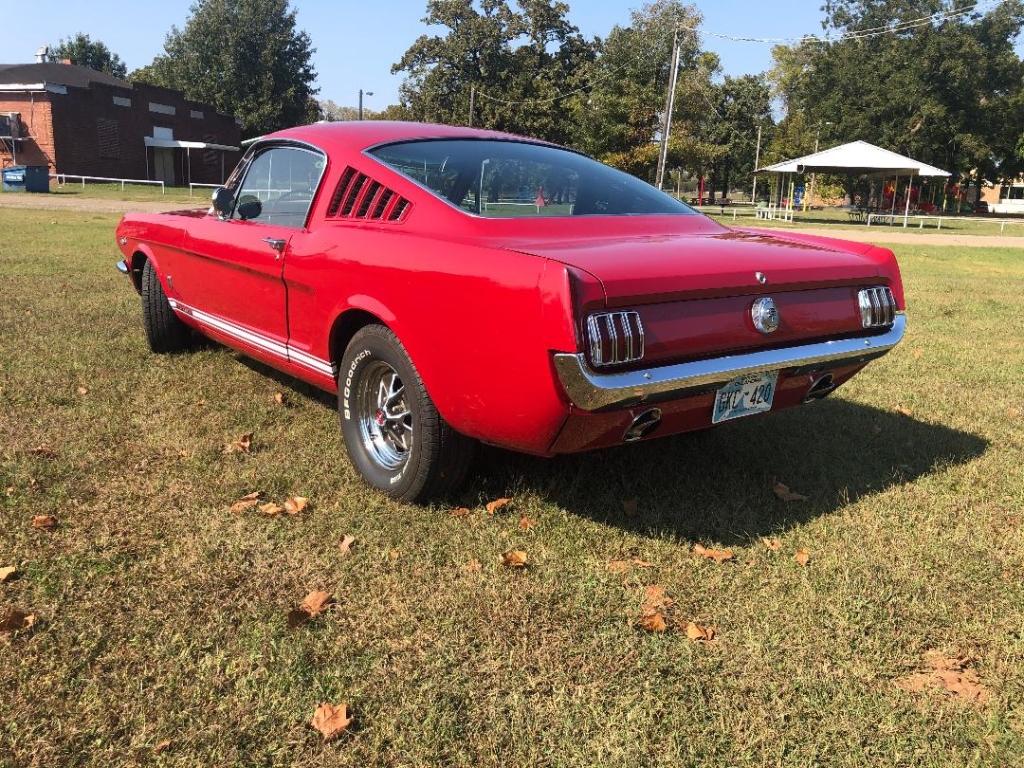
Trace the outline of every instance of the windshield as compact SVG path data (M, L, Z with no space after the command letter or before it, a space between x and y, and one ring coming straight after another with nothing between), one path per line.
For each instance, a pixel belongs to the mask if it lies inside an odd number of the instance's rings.
M416 181L453 205L473 214L494 218L556 216L676 214L691 215L695 212L679 201L630 175L611 168L584 156L558 148L521 142L496 140L444 140L414 141L388 145L371 150L371 154L392 168Z

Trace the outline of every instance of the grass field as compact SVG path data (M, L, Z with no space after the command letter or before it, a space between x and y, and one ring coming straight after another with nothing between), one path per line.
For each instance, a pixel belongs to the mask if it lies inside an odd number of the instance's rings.
M1024 761L1024 250L899 248L911 306L908 339L834 397L813 406L620 450L545 461L486 451L460 501L472 514L395 504L365 490L344 458L332 400L212 344L186 355L155 357L145 348L137 296L115 271L112 216L0 210L0 567L16 566L16 577L0 584L0 611L16 606L37 616L30 630L0 633L0 765L563 766L1014 766ZM278 501L294 493L310 498L310 507L295 516L229 512L230 503L253 490ZM356 718L348 732L326 745L308 723L320 702L346 702ZM664 634L637 628L647 585L673 598ZM337 603L304 626L289 629L286 616L311 589L332 591ZM693 554L695 544L732 549L734 559L720 563ZM504 569L499 554L516 548L528 552L527 569ZM684 628L691 621L716 630L712 642L689 640ZM785 503L771 492L776 478L809 499ZM252 431L252 452L222 453L223 445ZM913 684L922 673L974 698ZM482 505L500 496L513 501L491 516ZM34 528L33 517L54 515L53 530ZM932 672L928 652L954 660ZM357 539L347 557L338 548L346 533Z

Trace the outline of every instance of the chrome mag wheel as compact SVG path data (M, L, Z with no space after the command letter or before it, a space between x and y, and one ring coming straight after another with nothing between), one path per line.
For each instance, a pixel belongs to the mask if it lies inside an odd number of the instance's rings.
M412 414L407 403L405 386L399 375L391 365L379 359L369 364L360 381L355 399L360 436L366 452L375 462L388 471L398 470L408 461L414 438Z

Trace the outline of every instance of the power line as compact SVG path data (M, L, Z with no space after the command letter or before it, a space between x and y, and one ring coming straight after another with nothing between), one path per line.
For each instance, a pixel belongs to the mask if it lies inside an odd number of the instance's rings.
M859 40L908 31L954 19L979 11L986 7L996 7L1007 0L982 0L963 7L893 24L850 31L834 37L814 35L805 35L798 37L764 38L748 36L742 36L690 27L696 33L735 42L772 44L811 43L836 43L851 40Z

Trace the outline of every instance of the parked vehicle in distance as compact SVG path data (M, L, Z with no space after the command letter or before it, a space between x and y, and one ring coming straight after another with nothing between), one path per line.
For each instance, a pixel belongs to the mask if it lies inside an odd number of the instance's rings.
M325 390L337 392L341 427L350 459L368 483L401 500L420 500L448 493L464 479L476 441L543 456L590 450L694 430L823 398L901 340L905 326L905 298L893 253L871 245L787 232L727 228L630 175L549 143L494 132L436 125L371 121L310 125L265 136L251 146L208 210L126 215L117 228L120 264L141 295L145 331L153 352L183 351L194 330Z

